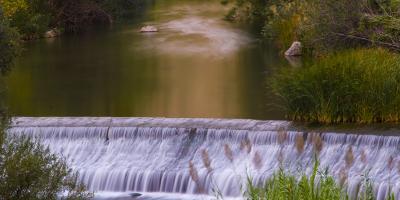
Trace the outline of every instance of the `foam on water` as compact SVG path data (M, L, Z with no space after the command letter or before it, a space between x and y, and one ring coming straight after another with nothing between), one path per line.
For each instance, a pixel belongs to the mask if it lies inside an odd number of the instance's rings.
M398 200L400 185L400 136L361 135L338 133L307 133L291 130L288 122L279 121L231 120L209 119L175 119L153 118L15 118L9 133L34 137L50 148L52 152L65 156L70 166L80 174L80 179L93 192L152 192L190 194L205 194L212 195L217 188L224 196L240 198L247 174L253 177L255 183L262 183L281 167L291 172L305 171L311 173L315 146L320 146L319 158L322 168L328 167L330 172L339 182L345 174L350 198L355 198L362 188L362 176L368 171L374 185L378 199L383 199L389 190L389 183ZM298 142L304 141L304 149Z

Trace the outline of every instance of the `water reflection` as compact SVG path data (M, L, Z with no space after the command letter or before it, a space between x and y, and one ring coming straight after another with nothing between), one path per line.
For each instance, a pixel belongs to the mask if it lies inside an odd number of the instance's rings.
M157 0L140 22L117 26L113 30L78 36L68 36L51 40L43 40L27 44L27 50L17 64L8 81L10 89L9 98L11 109L16 115L37 116L137 116L241 118L282 119L282 112L278 107L270 106L276 103L267 86L267 76L283 62L275 50L261 46L251 34L238 27L223 20L227 8L220 5L218 1ZM158 34L140 34L137 29L146 24L156 25L160 30Z

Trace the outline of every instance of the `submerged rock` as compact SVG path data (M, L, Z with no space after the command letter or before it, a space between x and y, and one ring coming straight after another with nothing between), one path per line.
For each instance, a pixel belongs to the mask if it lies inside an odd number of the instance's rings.
M57 37L62 34L61 33L58 29L52 29L50 30L46 32L45 31L44 37L47 38L52 38Z
M136 198L142 196L142 194L138 193L132 193L129 195L133 198Z
M154 26L145 26L141 28L140 31L140 32L144 33L145 32L158 32L158 29Z
M302 46L300 42L298 41L294 41L296 42L293 42L291 46L285 53L286 56L301 56L302 54Z

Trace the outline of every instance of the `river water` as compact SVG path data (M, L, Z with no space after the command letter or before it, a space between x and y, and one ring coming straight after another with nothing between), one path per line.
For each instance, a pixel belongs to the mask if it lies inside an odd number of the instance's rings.
M144 14L128 23L116 25L107 30L90 32L86 34L73 36L67 35L60 38L38 40L26 43L26 50L18 61L7 81L8 87L8 100L12 113L18 116L139 116L233 118L271 119L282 119L283 115L278 103L268 87L268 79L274 71L286 63L279 55L278 51L270 45L261 44L260 40L247 28L223 20L230 7L220 5L219 1L181 0L156 0L146 7ZM137 32L143 25L153 25L159 28L159 33L145 34Z

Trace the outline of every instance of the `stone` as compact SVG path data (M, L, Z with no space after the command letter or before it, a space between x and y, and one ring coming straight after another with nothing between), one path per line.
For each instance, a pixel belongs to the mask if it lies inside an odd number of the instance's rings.
M297 41L293 42L290 48L285 52L285 56L301 56L302 54L302 47L301 42Z
M158 29L154 26L145 26L141 28L140 31L140 32L144 32L142 33L147 32L158 32Z
M59 31L56 29L52 29L48 31L44 34L45 39L46 38L52 38L57 37L61 34L60 31Z

